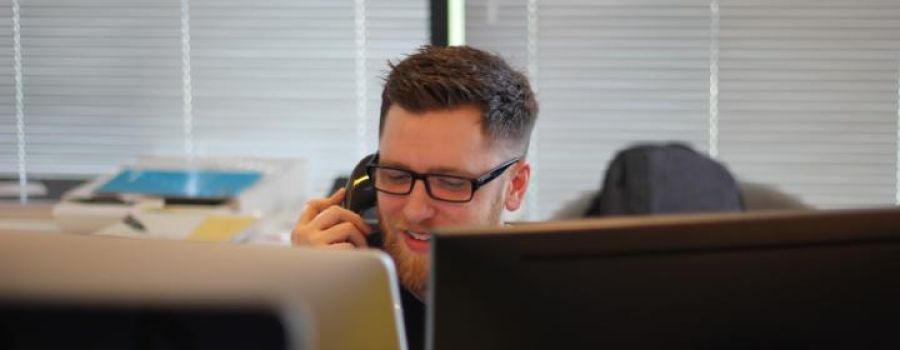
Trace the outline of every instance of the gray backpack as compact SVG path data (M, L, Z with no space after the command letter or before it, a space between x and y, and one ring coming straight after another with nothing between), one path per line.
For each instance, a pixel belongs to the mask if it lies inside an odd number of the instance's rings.
M683 144L644 144L630 147L618 153L608 167L601 191L594 197L585 216L633 215L743 211L744 206L740 189L731 174L723 165Z

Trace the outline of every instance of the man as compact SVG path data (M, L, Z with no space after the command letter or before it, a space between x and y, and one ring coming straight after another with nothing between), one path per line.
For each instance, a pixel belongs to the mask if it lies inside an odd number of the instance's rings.
M428 255L431 232L436 228L449 226L500 225L503 210L515 211L522 204L530 177L530 166L525 158L538 107L526 77L513 69L500 57L469 47L425 47L393 66L385 82L380 113L378 158L370 170L377 193L379 228L384 237L384 249L394 258L403 288L404 315L410 349L422 349L424 341L424 311L422 303L426 294L429 269ZM292 235L293 244L345 249L366 248L366 239L375 229L366 225L360 216L339 206L346 193L342 189L328 198L309 201Z

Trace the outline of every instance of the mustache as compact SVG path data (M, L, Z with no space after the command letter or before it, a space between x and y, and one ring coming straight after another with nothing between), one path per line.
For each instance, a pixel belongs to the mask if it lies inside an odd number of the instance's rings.
M404 222L399 222L389 223L386 221L379 215L379 225L383 233L384 232L392 232L409 231L421 234L430 234L435 227L432 225L411 225Z

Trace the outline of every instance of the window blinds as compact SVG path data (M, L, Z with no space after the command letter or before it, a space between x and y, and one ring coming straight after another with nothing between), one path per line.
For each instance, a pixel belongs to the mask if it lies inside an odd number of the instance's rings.
M823 207L848 207L894 204L896 190L898 107L897 83L900 52L900 3L893 1L794 1L723 2L721 9L720 70L721 156L742 178L767 183L776 183L788 192L800 195L808 202Z
M0 0L0 32L9 34L0 36L0 103L3 107L0 111L0 168L0 172L9 174L14 177L18 176L18 144L14 73L14 56L12 10L12 0Z
M311 195L323 195L334 177L348 172L365 152L374 151L377 126L377 104L387 59L400 57L428 41L428 2L417 0L389 1L265 0L252 2L228 0L190 0L188 9L192 102L191 139L196 156L251 156L307 158ZM185 124L182 115L184 77L182 69L182 9L180 1L102 0L31 0L23 2L21 13L28 172L39 176L87 176L112 172L119 165L132 163L138 155L180 155L185 153ZM0 174L16 174L14 95L12 85L12 43L6 34L2 42L0 97L4 107L0 123ZM9 5L1 9L0 31L11 33Z
M77 2L28 1L21 4L21 30L27 166L30 173L59 175L92 174L112 171L115 165L132 161L135 155L143 153L175 153L181 146L180 113L181 109L179 8L177 2L161 3L150 1L93 1ZM16 163L3 162L4 172Z
M883 205L895 202L897 165L898 73L900 45L900 4L893 1L692 1L646 0L640 1L568 0L538 2L537 29L532 32L537 43L537 75L533 78L542 108L537 142L539 219L551 216L557 209L585 192L599 189L608 160L617 151L637 141L682 141L702 152L711 151L743 181L770 184L815 206L824 208ZM512 58L521 68L525 66L527 34L526 0L471 0L467 2L467 44L492 49Z

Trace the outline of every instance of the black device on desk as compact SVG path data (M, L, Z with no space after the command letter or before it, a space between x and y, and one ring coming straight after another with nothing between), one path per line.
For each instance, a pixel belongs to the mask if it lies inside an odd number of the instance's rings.
M376 190L373 184L372 180L367 172L367 167L375 162L377 158L375 154L370 154L360 160L353 170L345 186L346 193L341 206L358 214L363 217L364 221L378 231L377 197ZM383 247L383 238L381 232L375 232L367 236L367 242L370 247Z
M545 223L510 227L437 232L432 241L432 265L427 317L429 349L591 349L600 348L627 349L815 348L866 349L900 348L897 330L900 313L900 213L898 209L875 210L645 217Z

